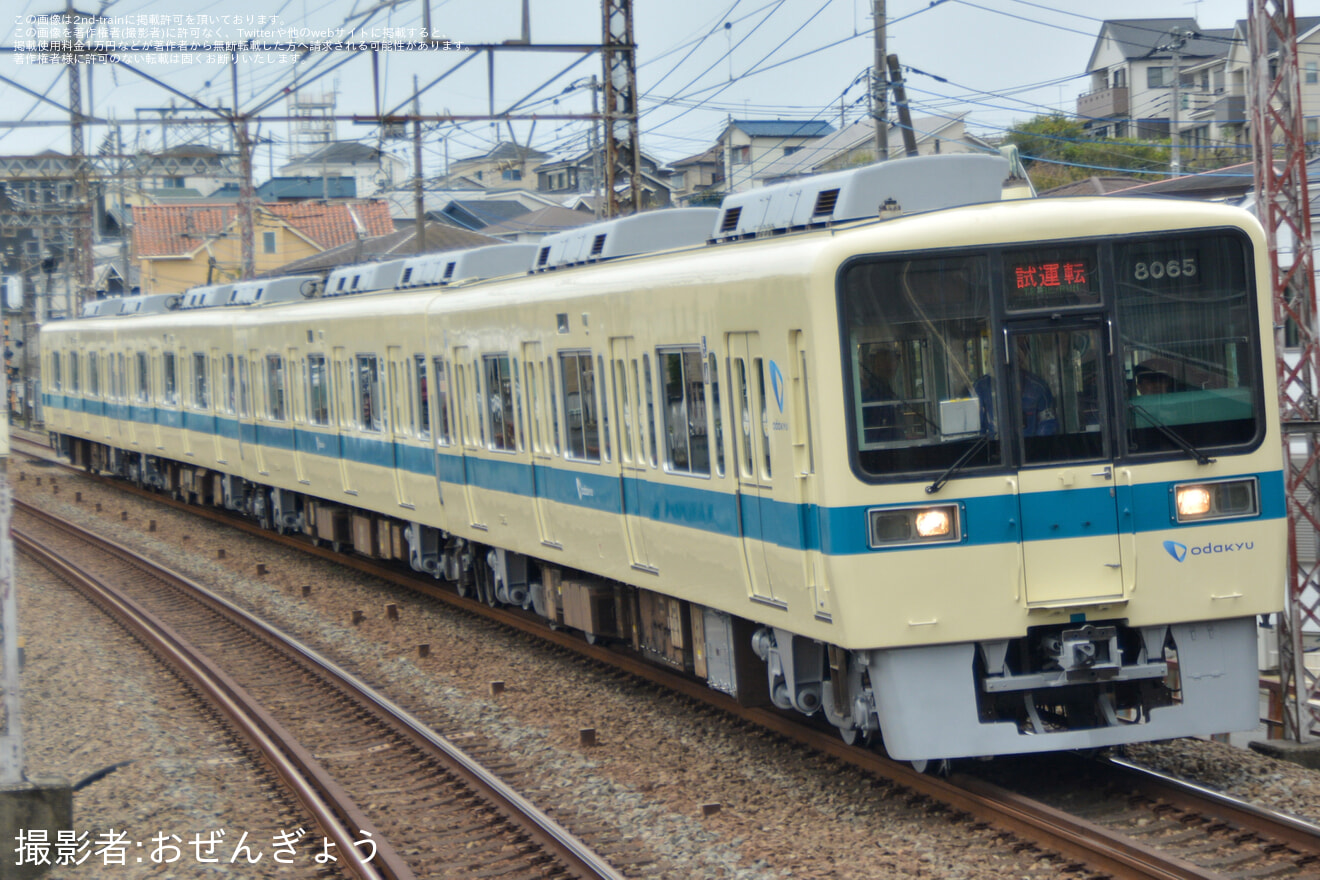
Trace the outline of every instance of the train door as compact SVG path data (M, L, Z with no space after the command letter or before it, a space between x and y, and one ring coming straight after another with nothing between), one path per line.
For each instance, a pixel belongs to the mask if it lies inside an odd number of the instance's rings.
M385 426L391 439L393 472L397 502L400 507L414 509L408 487L407 472L407 446L410 439L408 427L411 421L410 414L406 411L408 397L405 384L409 375L401 346L387 346L388 400L386 404L389 424Z
M800 510L813 511L818 508L818 490L815 474L815 441L811 419L811 402L808 349L804 332L796 329L792 334L789 368L792 406L791 430L794 479L797 487L796 500ZM803 564L804 581L812 596L815 616L825 620L832 619L832 607L824 562L818 541L804 541Z
M643 382L645 377L639 369L637 343L631 336L611 339L611 354L614 365L613 378L616 421L620 438L620 488L624 525L632 566L642 570L655 571L647 539L647 512L646 501L649 491L647 476L647 434Z
M479 404L481 392L480 386L481 372L468 346L459 346L454 349L456 408L458 415L460 441L458 445L462 456L462 468L463 490L467 509L469 526L485 530L487 527L481 515L474 484L478 470L482 465L482 460L473 453L484 444L484 428L482 408Z
M727 334L733 433L736 449L734 469L738 480L738 516L751 597L758 601L781 604L782 600L777 598L765 547L773 503L773 466L770 441L770 416L766 394L769 368L763 356L758 332L742 332Z
M562 549L551 506L550 489L556 459L545 415L549 398L544 385L546 379L540 343L523 343L524 386L526 390L532 465L532 476L536 515L541 544Z
M1124 593L1116 485L1107 414L1109 410L1107 334L1097 320L1061 326L1012 328L1005 331L1009 364L1007 397L1011 420L994 427L1017 444L1022 464L1019 479L1019 506L1022 525L1022 548L1027 601L1035 606L1119 598ZM986 407L992 426L995 421L993 404Z
M353 440L349 432L354 429L355 410L354 397L356 386L356 375L352 358L344 347L334 347L332 351L333 369L333 381L332 392L338 414L338 458L341 476L341 484L344 494L356 495L353 464L348 453Z

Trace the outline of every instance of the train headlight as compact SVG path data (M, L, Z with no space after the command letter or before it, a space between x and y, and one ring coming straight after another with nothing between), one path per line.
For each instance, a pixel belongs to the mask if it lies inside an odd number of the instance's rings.
M868 511L870 545L874 548L904 545L960 541L959 512L958 504L947 505L877 509Z
M1256 516L1259 512L1259 492L1256 478L1179 485L1174 488L1176 516L1177 522L1188 522Z

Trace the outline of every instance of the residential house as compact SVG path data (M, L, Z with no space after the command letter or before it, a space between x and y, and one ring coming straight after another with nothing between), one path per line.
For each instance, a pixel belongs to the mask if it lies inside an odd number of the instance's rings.
M134 206L132 258L138 265L142 293L178 292L199 285L237 278L241 270L241 249L237 205L212 204L200 205ZM255 273L263 275L285 264L358 239L393 232L387 205L379 200L335 203L289 202L259 205L254 214Z
M439 219L461 228L473 231L483 231L486 227L503 222L528 212L528 208L516 199L487 199L481 200L451 199L439 212Z
M262 202L349 199L356 198L356 178L349 176L330 177L312 176L301 177L273 177L256 187L256 195Z
M673 200L686 205L717 205L723 197L724 168L721 147L717 144L701 153L670 163L673 174L671 180Z
M603 184L604 150L586 151L574 156L548 160L536 168L538 193L560 197L561 203L568 204L576 195L593 193ZM643 151L638 158L642 181L644 208L668 206L671 201L670 173ZM616 186L631 187L626 177L621 181L616 181ZM598 182L596 178L598 170L603 182Z
M1210 167L1251 157L1247 94L1250 77L1250 49L1246 21L1239 21L1230 29L1200 29L1193 17L1105 21L1102 26L1087 66L1091 88L1077 99L1077 114L1087 132L1095 137L1165 139L1176 129L1179 139L1181 165L1185 168ZM1302 61L1303 114L1307 117L1307 139L1320 141L1320 62L1306 60L1320 53L1320 17L1297 17L1298 48ZM1179 94L1176 109L1173 100L1175 67Z
M765 165L756 175L757 185L769 185L804 176L841 170L877 161L874 120L867 118L810 143ZM950 117L927 117L914 120L911 125L918 155L933 155L945 153L995 152L993 145L965 131L966 113ZM905 133L895 125L888 130L888 156L897 158L905 155Z
M444 186L450 188L448 180L466 180L488 189L522 185L523 181L533 180L533 173L550 155L530 147L508 142L500 142L485 154L458 159L451 164Z
M331 143L280 167L279 174L286 177L351 177L355 179L355 192L361 197L373 196L384 190L390 190L410 179L412 172L411 165L398 157L370 146L350 141L340 141Z
M512 243L530 243L538 241L548 235L595 222L595 218L591 213L558 206L553 206L525 213L482 229L482 233Z
M772 162L789 155L836 131L828 122L814 120L734 120L729 123L716 141L722 156L726 192L741 192L759 185L758 173Z

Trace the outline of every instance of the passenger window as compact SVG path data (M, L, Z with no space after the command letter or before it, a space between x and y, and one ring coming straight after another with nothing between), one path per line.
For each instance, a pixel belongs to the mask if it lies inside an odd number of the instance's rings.
M99 367L99 355L95 353L88 353L87 358L87 396L96 397L100 396Z
M151 398L149 361L147 352L136 352L137 374L137 398L140 403L149 403Z
M52 391L58 391L62 389L61 370L61 354L57 351L51 353L50 380L50 386Z
M649 442L649 452L650 464L653 468L658 466L656 436L656 424L654 408L652 371L649 354L643 354L642 359L645 388L646 414Z
M741 427L740 439L741 455L739 459L741 476L750 478L754 473L752 422L752 413L745 361L741 358L735 358L733 362L736 402L739 412L735 413L734 418Z
M321 354L310 354L307 358L307 392L306 396L308 417L310 424L318 426L328 426L330 422L330 407L329 380L326 357Z
M78 352L70 352L68 360L69 370L69 383L70 391L74 393L80 393L81 386L80 357Z
M430 405L427 368L425 356L420 354L414 356L414 388L417 404L414 411L416 434L423 439L429 439L431 435L430 414Z
M282 421L287 418L286 405L285 364L284 358L280 355L269 353L266 357L266 376L267 416L274 421Z
M515 357L511 362L511 370L513 401L516 418L516 443L518 451L524 450L525 441L522 392L518 362Z
M656 353L664 395L663 399L666 469L672 472L706 476L710 475L710 462L706 412L705 387L702 377L702 362L699 348L693 346L680 349L661 349Z
M224 412L231 414L235 413L236 395L236 381L234 367L234 358L233 354L227 354L222 362L222 383L224 391Z
M600 442L595 397L595 373L590 352L560 352L560 369L565 410L566 454L568 459L591 462L600 462Z
M621 441L621 454L625 462L632 462L632 421L629 406L629 398L625 362L620 359L616 359L614 380L615 388L615 401L619 408L618 419Z
M210 403L208 365L205 353L194 353L193 358L194 386L194 395L193 402L196 409L209 409Z
M597 356L597 375L599 379L599 409L601 420L601 432L603 460L609 462L612 456L609 420L609 404L607 394L608 383L606 379L607 375L603 356Z
M162 359L163 389L163 403L167 405L176 405L178 400L176 364L176 355L172 352L164 352Z
M716 472L718 476L723 477L725 472L723 432L719 376L717 361L714 354L709 354L707 365L711 395L710 403L708 411L711 417L712 441L714 445Z
M360 354L356 358L357 392L357 403L358 427L365 431L378 432L382 430L382 395L379 359L376 355L366 355Z
M549 405L551 416L551 431L553 450L556 455L561 454L561 443L559 429L559 417L558 398L556 388L555 374L552 358L546 358L546 379L549 392Z
M437 357L432 359L435 377L436 413L436 439L438 444L446 446L452 444L451 423L451 409L449 379L445 361L441 358Z
M771 466L770 421L766 391L764 360L758 357L753 359L757 388L762 434L763 469L762 476L769 479L772 475Z
M514 394L510 360L506 354L484 356L486 395L483 399L490 433L490 448L499 451L515 451L517 441L514 417Z
M238 362L240 416L248 418L251 414L251 409L249 393L249 363L247 359L239 357Z
M482 371L478 362L475 358L472 363L472 374L475 411L475 417L478 439L481 446L486 446L486 419L482 416L486 408L483 404Z
M543 423L544 415L540 390L537 381L537 364L530 360L524 360L525 379L530 399L531 410L530 415L533 448L535 452L544 452L545 448L543 444Z

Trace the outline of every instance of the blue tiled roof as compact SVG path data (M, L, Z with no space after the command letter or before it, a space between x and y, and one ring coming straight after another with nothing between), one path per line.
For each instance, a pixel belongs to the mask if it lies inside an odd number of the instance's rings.
M274 177L257 187L256 193L260 199L267 201L286 199L356 198L356 178L346 176L320 177L301 176L303 177Z
M734 120L731 125L754 137L822 137L832 133L836 130L828 122L820 121L777 120Z

